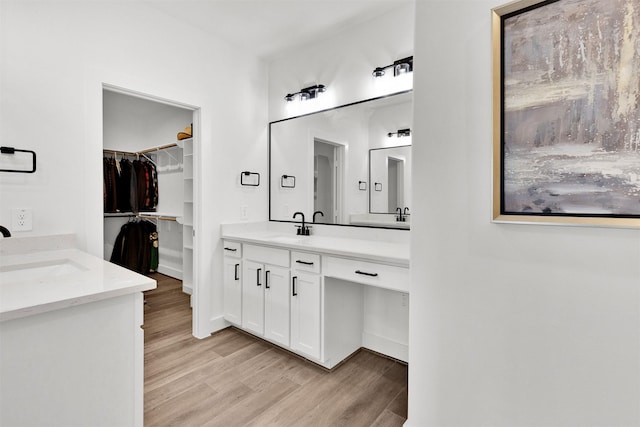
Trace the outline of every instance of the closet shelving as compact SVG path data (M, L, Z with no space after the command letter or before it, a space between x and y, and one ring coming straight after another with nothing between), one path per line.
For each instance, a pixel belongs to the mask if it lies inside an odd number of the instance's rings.
M182 148L182 144L178 143L171 143L134 152L106 149L103 150L103 155L109 155L127 157L134 157L138 158L142 157L155 164L158 173L166 172L172 170L183 170L183 159L179 159L171 153L170 149L175 148ZM182 224L182 216L175 213L169 213L154 211L144 211L140 212L105 212L104 217L134 217L159 220L176 221ZM150 158L148 154L158 154L162 152L168 156L175 162L173 166L162 166L158 164L157 159Z
M105 219L114 217L127 218L138 218L151 220L157 223L160 236L160 247L164 252L166 261L171 259L170 265L165 265L166 274L183 280L183 290L191 295L193 286L193 146L192 139L187 139L138 151L126 151L110 149L103 149L103 156L125 157L143 159L154 163L159 179L161 175L177 177L178 181L172 178L170 188L160 185L159 189L160 193L158 210L154 211L122 212L104 213ZM176 226L162 225L161 223L178 224L183 243L175 249L167 248L163 245L162 232L167 230L167 226L174 231ZM182 257L180 269L175 266L176 256ZM158 271L163 272L161 263Z
M194 221L194 205L193 201L194 187L194 153L193 138L178 141L178 145L181 146L183 155L182 163L183 167L183 217L181 218L183 227L183 291L192 295L193 285L194 231L193 227Z

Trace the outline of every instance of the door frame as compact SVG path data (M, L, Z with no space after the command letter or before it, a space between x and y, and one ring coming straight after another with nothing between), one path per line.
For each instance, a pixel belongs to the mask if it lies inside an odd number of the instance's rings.
M201 161L200 149L201 131L201 107L130 89L109 83L101 82L100 101L100 111L102 111L103 95L104 91L109 91L129 96L188 110L192 112L193 161L193 179L194 183L193 188L193 249L193 285L191 297L191 306L193 307L192 320L192 335L198 336L197 332L198 328L198 314L200 310L199 285L199 266L200 242L199 233L200 229L201 183L200 161ZM102 113L100 116L100 151L104 145L103 134L104 119ZM100 247L104 247L104 234L102 228L100 230ZM97 173L102 174L101 168ZM181 131L178 128L176 132Z
M307 157L309 176L313 177L314 165L314 149L315 141L318 140L323 143L335 146L335 151L336 155L334 161L339 166L336 172L334 199L335 203L334 210L338 212L336 222L338 224L344 224L346 219L344 210L345 204L344 198L345 198L344 182L348 167L345 161L348 148L348 143L338 136L326 131L317 129L310 129L307 140L307 153L311 153ZM307 189L309 196L307 210L311 216L314 211L314 203L313 198L314 192L313 179L310 179Z

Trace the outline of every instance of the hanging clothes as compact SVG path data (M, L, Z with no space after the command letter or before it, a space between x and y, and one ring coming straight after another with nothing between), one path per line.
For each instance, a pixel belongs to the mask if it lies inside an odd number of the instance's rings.
M139 273L145 274L157 271L158 265L158 236L156 224L146 220L126 222L122 227L116 239L110 261L114 263Z
M119 173L116 181L117 209L121 212L133 212L132 198L131 196L132 180L136 178L133 175L133 164L127 159L121 159L119 162Z
M104 212L110 213L125 212L156 211L158 203L158 178L156 166L148 160L137 160L131 161L124 158L119 160L112 157L104 157L103 162L103 194Z
M135 160L133 163L137 181L137 196L138 200L137 207L137 211L155 211L158 203L158 180L156 166L151 162L144 160Z
M111 157L105 157L103 160L103 166L104 208L104 212L117 212L117 173L115 159Z

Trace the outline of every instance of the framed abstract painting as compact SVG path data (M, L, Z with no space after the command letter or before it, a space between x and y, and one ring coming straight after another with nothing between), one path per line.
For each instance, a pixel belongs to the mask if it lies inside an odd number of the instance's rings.
M493 220L503 221L632 227L640 227L640 3L636 0L522 0L493 9L493 107L494 113Z

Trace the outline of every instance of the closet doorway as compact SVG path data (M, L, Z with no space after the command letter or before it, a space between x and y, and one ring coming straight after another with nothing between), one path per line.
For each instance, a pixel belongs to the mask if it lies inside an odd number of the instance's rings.
M313 192L314 212L319 211L323 213L316 222L330 224L339 224L342 219L342 208L341 204L342 196L342 179L343 173L342 169L344 154L344 146L315 137L314 142L313 171Z
M195 169L197 156L197 108L182 104L109 86L103 84L103 186L104 220L103 249L104 259L113 261L144 274L156 272L181 280L183 292L192 295L192 307L196 302L193 298L193 292L196 281L196 264L194 221L197 184ZM151 234L152 246L156 246L157 250L151 249L147 255L148 242L136 242L140 233L147 236ZM143 245L144 250L126 245ZM121 238L129 234L137 237L126 239Z

